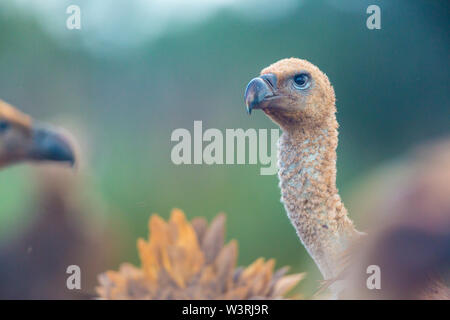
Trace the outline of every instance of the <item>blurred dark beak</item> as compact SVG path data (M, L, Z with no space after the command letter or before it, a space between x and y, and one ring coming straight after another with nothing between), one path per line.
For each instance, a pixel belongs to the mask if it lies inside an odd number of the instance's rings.
M277 79L274 74L266 74L259 77L254 78L249 82L245 91L244 98L247 107L247 111L250 115L253 109L262 109L266 107L269 103L270 98L275 96L276 83Z
M74 152L68 140L64 136L63 134L52 128L41 126L35 126L32 131L32 145L28 157L33 160L42 161L48 161L65 162L73 166L75 162Z

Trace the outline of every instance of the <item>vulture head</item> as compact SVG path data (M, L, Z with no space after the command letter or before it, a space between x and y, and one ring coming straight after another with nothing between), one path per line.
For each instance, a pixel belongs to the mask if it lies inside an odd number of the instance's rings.
M283 129L287 130L301 126L318 127L325 127L329 124L329 120L334 120L335 106L335 97L333 88L325 74L319 70L316 66L305 60L294 58L290 58L281 60L263 69L259 77L252 79L247 86L244 97L248 113L255 109L261 109L275 122Z
M56 129L42 124L38 124L29 117L8 104L0 100L0 168L9 165L20 162L27 161L39 162L42 161L50 161L66 163L73 165L75 161L74 151L71 145L65 136Z

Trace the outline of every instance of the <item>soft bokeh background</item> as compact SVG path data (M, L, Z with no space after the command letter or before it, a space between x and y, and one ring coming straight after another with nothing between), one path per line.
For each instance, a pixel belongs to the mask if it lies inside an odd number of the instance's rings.
M109 234L101 244L101 251L112 252L97 267L83 269L84 263L68 258L67 264L81 264L83 274L92 280L99 271L116 268L121 261L137 263L136 238L147 235L147 222L150 214L156 212L167 218L173 207L183 208L189 218L200 216L211 218L219 212L227 212L228 237L239 240L239 264L248 264L260 256L276 258L278 266L291 265L293 271L308 271L308 278L297 288L307 296L312 294L320 277L315 267L298 240L281 204L277 176L260 176L259 165L172 165L170 133L177 128L193 129L193 120L203 120L203 128L277 128L262 113L246 116L242 97L246 83L264 67L281 58L294 56L308 59L327 73L336 90L340 136L338 155L338 186L352 217L361 222L356 208L364 201L364 195L354 193L377 166L400 156L419 143L450 133L449 78L448 62L450 45L449 4L444 1L383 1L207 0L129 0L125 1L77 0L1 0L0 5L0 97L37 118L60 125L73 132L83 151L77 179L78 187L84 205L92 209L76 218L93 229L92 234ZM0 172L0 244L7 247L30 230L39 215L36 205L44 176L35 173L42 168L21 165ZM371 4L380 5L382 12L382 29L371 31L366 28L366 8ZM68 30L66 9L71 3L81 6L82 30ZM83 282L84 293L93 293L93 282ZM31 254L36 243L25 244L21 248ZM4 286L0 288L4 296L13 288ZM26 298L32 289L24 287L21 291ZM22 268L12 268L16 274L10 276L21 276ZM55 271L65 275L65 269L61 267Z

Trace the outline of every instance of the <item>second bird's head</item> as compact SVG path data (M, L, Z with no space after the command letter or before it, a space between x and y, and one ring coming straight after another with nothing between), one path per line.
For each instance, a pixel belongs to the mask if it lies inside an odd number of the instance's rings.
M284 129L288 130L300 126L324 127L327 123L329 119L333 119L335 112L335 98L334 91L326 75L322 72L314 65L307 61L295 58L281 60L262 70L260 76L253 79L248 83L244 97L249 115L255 109L261 109L274 121Z
M9 165L25 161L31 161L35 162L50 161L64 163L74 166L75 158L73 149L67 138L58 130L46 125L36 123L28 116L22 113L8 104L0 100L0 168Z

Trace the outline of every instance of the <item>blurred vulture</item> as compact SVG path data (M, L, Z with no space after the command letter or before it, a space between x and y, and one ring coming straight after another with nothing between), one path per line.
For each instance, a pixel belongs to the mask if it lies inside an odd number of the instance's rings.
M450 261L450 138L429 142L416 148L406 157L388 165L382 167L355 193L355 198L361 199L358 209L367 219L366 224L377 225L377 231L364 242L366 251L357 250L359 245L355 245L354 251L362 253L354 257L352 261L360 260L360 269L355 271L355 283L366 284L363 280L369 277L362 266L379 265L381 273L381 290L368 290L362 286L355 286L343 295L347 297L405 299L450 299L449 281Z
M33 175L28 178L34 187L34 196L26 199L28 210L24 215L28 221L25 228L0 244L0 299L38 299L85 298L93 296L94 283L96 276L107 264L104 260L111 246L104 244L105 236L99 217L104 209L99 205L95 205L91 190L85 186L84 177L70 167L65 168L56 164L66 163L73 167L75 160L74 149L66 135L51 127L37 123L29 117L4 102L0 101L0 168L22 162L34 163L39 162L49 162L45 166L33 167ZM66 281L69 276L66 272L68 265L78 265L81 269L81 290L69 290L66 285Z
M65 136L58 130L47 125L37 123L29 117L0 99L0 168L25 161L36 162L50 161L55 162L74 164L75 160L72 147Z

